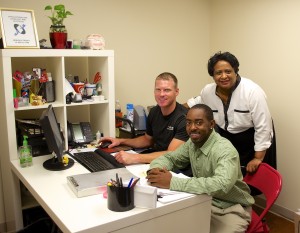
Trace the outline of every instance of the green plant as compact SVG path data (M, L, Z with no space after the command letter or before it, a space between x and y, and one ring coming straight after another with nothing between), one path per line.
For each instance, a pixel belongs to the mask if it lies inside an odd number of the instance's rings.
M51 12L51 16L48 16L52 22L52 25L63 25L63 20L68 16L73 15L70 11L66 11L65 8L66 7L62 4L58 4L60 5L55 5L54 7L50 6L51 5L46 6L44 10L48 11L49 9Z

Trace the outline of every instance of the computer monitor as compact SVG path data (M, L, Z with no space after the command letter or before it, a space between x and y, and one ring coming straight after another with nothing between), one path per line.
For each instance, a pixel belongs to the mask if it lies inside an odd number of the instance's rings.
M64 138L60 130L56 117L54 110L52 105L49 105L47 109L43 111L42 116L41 114L40 121L41 127L44 133L44 136L46 140L49 151L54 155L52 159L46 160L43 164L44 168L48 170L56 171L63 170L70 168L74 164L74 160L70 158L68 158L68 162L67 164L63 163L64 147Z

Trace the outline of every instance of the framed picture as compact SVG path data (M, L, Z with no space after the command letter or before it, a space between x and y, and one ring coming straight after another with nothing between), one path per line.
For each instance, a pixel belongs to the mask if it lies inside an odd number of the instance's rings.
M15 9L4 8L0 8L0 14L1 28L3 48L39 48L39 44L34 15L33 10Z

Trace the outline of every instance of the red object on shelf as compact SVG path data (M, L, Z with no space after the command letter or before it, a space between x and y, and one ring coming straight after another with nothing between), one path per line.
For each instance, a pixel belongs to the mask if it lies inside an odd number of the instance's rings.
M52 32L54 33L50 33L50 41L53 49L65 49L67 44L67 33L61 32Z

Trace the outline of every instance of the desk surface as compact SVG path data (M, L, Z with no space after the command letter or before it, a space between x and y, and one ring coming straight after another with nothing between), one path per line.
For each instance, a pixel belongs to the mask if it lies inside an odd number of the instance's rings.
M64 232L87 232L91 233L96 232L131 232L119 230L124 229L134 225L154 219L159 218L165 215L183 210L200 204L205 206L202 210L206 227L200 226L204 229L209 229L211 197L207 195L200 195L164 205L159 203L156 209L152 209L134 208L133 210L122 212L114 212L107 209L107 200L103 198L101 194L81 198L77 198L67 184L67 176L79 174L88 173L89 171L75 161L74 166L69 169L61 171L49 171L43 168L42 163L51 156L41 156L33 158L33 166L25 168L21 168L19 164L19 160L15 160L11 162L13 171L34 197L60 228ZM147 165L132 165L127 167L131 172L138 176L147 169ZM199 219L199 213L195 213ZM199 230L197 222L194 222Z

